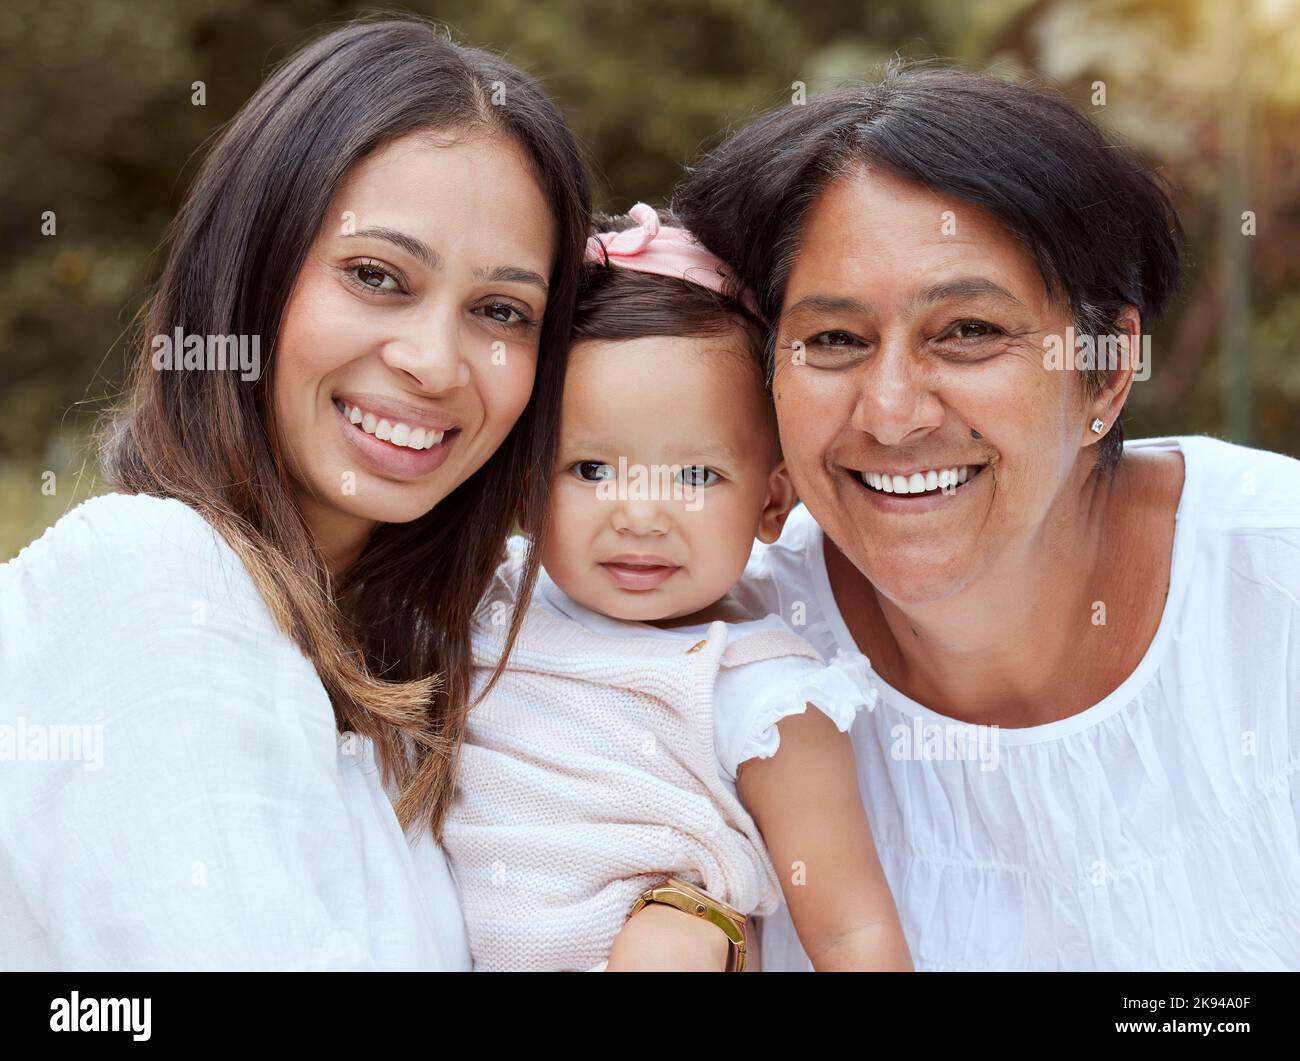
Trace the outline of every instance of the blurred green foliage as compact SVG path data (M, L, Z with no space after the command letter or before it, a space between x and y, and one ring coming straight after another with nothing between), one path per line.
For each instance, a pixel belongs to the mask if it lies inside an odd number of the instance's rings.
M847 78L871 78L890 56L942 56L966 65L1055 82L1097 119L1137 145L1173 182L1191 241L1191 266L1183 299L1155 334L1153 378L1135 386L1126 417L1129 436L1203 432L1228 436L1223 377L1225 219L1253 210L1257 232L1249 238L1250 430L1236 440L1300 456L1300 164L1300 0L910 0L818 0L662 0L656 3L507 0L432 0L389 8L414 11L446 23L454 39L496 50L537 76L563 108L590 155L601 209L624 209L638 199L666 203L683 164L731 128L789 99L797 80L812 94ZM129 326L161 264L157 249L209 140L253 92L268 67L317 33L362 11L330 0L71 1L18 0L0 23L0 187L4 248L0 289L0 562L99 485L86 439L131 356ZM1221 116L1239 73L1247 101L1246 157L1234 158ZM206 106L191 104L191 84L206 83ZM43 212L56 213L57 234L42 235ZM1239 162L1245 184L1224 177ZM1105 105L1095 105L1097 82L1104 85Z

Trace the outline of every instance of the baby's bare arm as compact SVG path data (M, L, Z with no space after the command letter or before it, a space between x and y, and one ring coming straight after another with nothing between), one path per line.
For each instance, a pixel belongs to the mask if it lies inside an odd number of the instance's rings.
M660 903L653 903L644 907L625 922L614 942L606 971L723 971L727 965L730 943L722 931L715 925L685 912Z
M810 704L805 712L779 721L780 745L775 757L742 762L737 775L738 793L762 833L777 872L799 937L817 971L880 970L912 970L912 964L894 903L876 854L870 827L860 797L851 742L823 712Z

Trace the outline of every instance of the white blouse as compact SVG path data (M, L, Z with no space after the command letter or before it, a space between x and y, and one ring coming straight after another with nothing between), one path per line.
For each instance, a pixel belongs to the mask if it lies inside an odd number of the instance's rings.
M403 835L368 739L337 732L331 704L313 666L277 627L242 563L206 520L179 501L113 494L82 503L0 571L0 968L30 970L469 969L469 956L457 893L442 853L427 831Z
M875 711L861 713L852 731L863 797L916 967L920 970L1300 970L1300 496L1300 461L1201 436L1131 441L1126 449L1181 449L1186 477L1178 509L1168 597L1157 633L1136 670L1110 695L1084 711L1040 726L978 731L910 699L883 682ZM821 531L804 506L797 507L777 544L756 548L737 596L755 611L781 614L825 655L855 644L831 594ZM765 970L810 970L785 905L759 920Z

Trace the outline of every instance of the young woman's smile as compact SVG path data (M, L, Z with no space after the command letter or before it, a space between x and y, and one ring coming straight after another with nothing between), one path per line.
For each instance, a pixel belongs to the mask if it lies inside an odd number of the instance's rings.
M431 473L443 463L461 432L451 417L397 406L389 400L367 396L363 400L338 398L333 398L343 436L375 473L396 478L415 479Z

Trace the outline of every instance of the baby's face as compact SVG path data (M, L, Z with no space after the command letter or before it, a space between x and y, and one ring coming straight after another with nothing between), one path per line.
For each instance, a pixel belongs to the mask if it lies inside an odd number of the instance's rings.
M685 619L721 599L742 574L755 538L774 542L795 498L776 446L775 425L758 371L731 336L707 338L652 337L614 342L587 340L573 346L565 385L558 457L552 491L550 532L541 559L548 574L572 599L604 615L623 620L648 621Z

